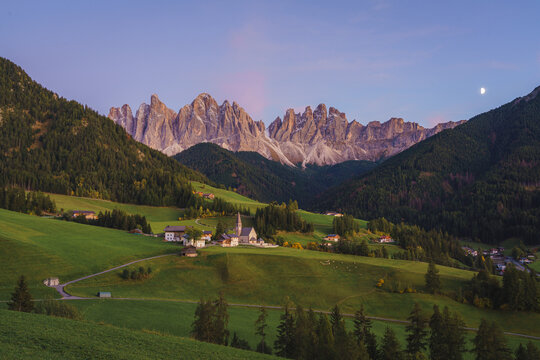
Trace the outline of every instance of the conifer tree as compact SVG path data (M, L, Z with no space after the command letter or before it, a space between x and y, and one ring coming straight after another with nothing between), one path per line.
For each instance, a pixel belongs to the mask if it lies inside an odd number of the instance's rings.
M445 334L444 323L442 315L437 305L434 305L433 309L433 313L431 317L429 322L430 330L430 337L428 343L429 343L430 355L430 360L445 360L447 355L447 349L445 341Z
M281 315L280 319L280 323L277 330L278 331L277 338L274 344L274 348L277 355L282 357L291 358L295 355L295 341L294 337L295 327L295 321L293 316L290 312L288 305L286 304L284 314Z
M251 347L250 347L248 342L245 340L238 337L236 332L234 332L231 342L230 346L236 348L247 350L251 350Z
M273 353L270 347L265 341L267 324L266 320L268 315L266 308L262 307L260 310L260 314L255 323L256 330L255 334L261 337L261 339L257 346L256 351L262 353L269 354Z
M464 328L465 324L461 318L458 314L452 314L449 312L448 307L445 307L443 311L444 337L446 339L447 355L448 360L463 360L463 354L465 351L465 337Z
M418 303L415 303L413 308L408 319L410 323L406 328L407 334L407 346L406 350L409 355L414 355L421 352L426 349L426 338L427 334L426 325L426 320L423 315L420 307Z
M404 358L400 346L399 342L394 331L390 327L386 327L386 328L381 345L380 349L380 353L379 360L401 360Z
M378 355L378 352L376 336L371 332L371 320L367 318L365 314L363 304L360 308L355 314L354 321L354 327L353 334L355 338L357 343L360 347L364 346L366 349L371 359L376 359Z
M25 277L21 275L15 288L14 293L12 293L11 300L8 304L8 309L11 310L25 312L30 312L33 310L34 306L30 292L29 292Z
M540 359L540 351L530 340L527 344L527 346L523 346L523 344L520 344L515 354L515 360L535 360Z
M439 271L436 267L434 262L430 262L428 266L428 268L427 272L425 276L425 285L428 292L433 293L438 293L441 289L440 278L438 274Z
M326 314L320 314L319 319L317 330L318 343L317 350L317 359L335 359L334 343L334 339L332 331L332 326L327 317Z
M213 319L213 342L217 344L226 345L228 342L229 332L227 328L228 324L229 316L227 310L227 304L224 298L222 293L220 292L218 299L215 300L213 305L215 309L215 313Z
M304 310L301 305L296 306L295 330L295 334L294 336L296 344L295 349L295 359L309 359L309 335L310 327L307 316Z
M195 317L194 321L192 325L192 330L191 334L196 340L208 342L212 342L213 336L213 321L214 307L211 301L206 301L202 299L199 302L195 311Z

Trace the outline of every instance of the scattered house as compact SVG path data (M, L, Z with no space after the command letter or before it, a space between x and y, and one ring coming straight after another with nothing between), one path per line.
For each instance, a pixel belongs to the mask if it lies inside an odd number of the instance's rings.
M475 257L478 255L478 251L466 246L462 247L462 248L466 253Z
M378 239L379 244L380 243L393 243L394 241L390 236L386 235L382 236Z
M237 214L236 230L236 234L238 238L239 243L246 244L257 244L257 234L254 228L250 227L246 228L243 228L242 225L241 216L239 212Z
M236 234L225 234L225 233L221 235L221 237L216 242L217 245L224 247L234 247L238 246L239 242L238 237Z
M99 292L98 293L98 297L101 298L111 298L112 296L111 297L111 292L105 292L101 291Z
M96 220L97 218L97 216L94 211L78 210L73 210L73 216L74 218L82 216L89 220Z
M213 234L212 231L203 231L203 235L201 236L201 240L202 239L209 242L210 240L211 242L211 238Z
M135 228L137 229L133 229L128 232L131 234L142 235L143 233L143 231L139 229Z
M519 259L519 262L523 264L528 264L534 262L530 259L526 258L523 258Z
M204 193L202 196L207 199L213 200L215 197L216 196L212 193Z
M165 241L170 241L168 242L174 241L179 242L177 241L182 241L182 237L184 236L186 231L190 226L168 226L164 228L165 237Z
M330 216L342 217L344 215L341 213L336 212L328 211L324 214Z
M337 242L340 238L341 237L337 234L329 234L323 239L326 241L330 241Z
M205 241L203 238L195 240L191 239L186 235L185 234L182 238L182 244L185 246L193 246L197 248L200 248L205 247Z
M183 248L181 252L181 256L191 257L195 257L198 256L196 249L196 247L189 245L191 246L185 246L187 247Z
M203 196L203 192L195 191L193 191L193 193L201 197Z
M46 286L51 287L56 286L60 284L59 282L59 278L57 277L52 277L45 279L43 282Z

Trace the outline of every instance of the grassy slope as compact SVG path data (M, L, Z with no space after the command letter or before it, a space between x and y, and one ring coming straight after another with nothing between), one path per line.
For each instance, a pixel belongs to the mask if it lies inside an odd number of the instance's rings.
M0 209L0 261L2 268L0 275L0 299L8 299L19 275L24 274L27 278L35 296L54 295L55 292L45 287L40 281L50 276L58 276L62 282L93 273L137 259L174 251L178 248L172 244L164 243L158 238L139 236L116 230L51 219L47 219L21 214Z
M122 301L93 300L89 301L71 301L70 303L78 307L86 320L101 322L138 330L143 329L179 336L189 336L193 319L196 304L156 301ZM254 324L259 314L259 309L230 307L228 311L230 316L229 323L229 331L237 333L239 337L247 340L253 349L260 339L254 333ZM380 339L383 335L385 329L388 325L395 331L402 345L406 342L405 325L380 321L373 321L373 331ZM267 342L272 346L276 336L276 331L282 311L269 309L267 321L268 327ZM513 350L521 343L526 343L525 339L507 335L507 340ZM352 321L348 319L346 323L349 329L353 329ZM468 332L467 337L469 341L474 337L474 332ZM473 359L473 354L465 354L465 359ZM536 346L540 346L540 341L535 341ZM466 347L472 348L471 342Z
M420 293L412 294L398 294L376 288L375 284L379 278L392 279L411 285L421 291L424 285L424 277L427 267L425 263L351 256L283 248L275 249L237 248L230 249L208 248L197 258L191 259L175 257L154 260L150 262L154 272L152 278L142 281L124 281L116 274L112 273L71 285L68 290L78 295L93 295L98 290L111 290L116 297L136 297L140 298L197 300L201 297L213 296L222 290L231 303L278 305L288 298L307 307L311 306L316 309L329 310L336 302L347 312L353 312L363 303L369 315L405 319L415 301L419 303L429 313L434 303L460 312L469 326L477 326L482 317L498 321L505 330L540 336L540 329L536 325L540 318L540 314L520 313L509 313L480 309L453 301L446 297ZM472 272L452 268L439 267L443 285L446 290L456 290L472 277ZM325 265L327 260L331 260L330 265Z
M204 343L189 339L166 335L138 331L40 315L14 312L2 310L0 314L0 358L5 359L78 359L86 358L99 359L167 359L180 357L184 359L269 359L273 357L222 346Z

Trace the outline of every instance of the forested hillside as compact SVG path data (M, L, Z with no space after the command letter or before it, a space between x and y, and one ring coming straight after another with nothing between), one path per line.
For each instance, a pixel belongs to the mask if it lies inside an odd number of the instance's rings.
M87 107L73 101L69 101L46 89L32 79L18 66L6 59L0 57L0 187L13 186L29 189L107 199L116 201L158 205L175 205L182 206L194 200L189 180L207 181L206 177L181 165L176 161L131 139L121 127Z
M529 243L537 243L540 230L540 103L540 86L530 94L491 111L478 115L465 124L434 136L389 159L373 171L330 190L314 203L321 209L337 208L365 219L385 217L394 222L404 221L417 224L429 229L437 228L456 235L493 243L512 237L518 237Z
M174 156L178 161L187 166L201 172L214 182L237 189L238 193L248 196L263 202L297 200L302 207L307 204L313 196L356 175L362 174L375 167L377 163L366 161L349 161L331 166L323 166L309 165L304 169L291 167L265 158L256 152L231 152L211 143L200 143Z

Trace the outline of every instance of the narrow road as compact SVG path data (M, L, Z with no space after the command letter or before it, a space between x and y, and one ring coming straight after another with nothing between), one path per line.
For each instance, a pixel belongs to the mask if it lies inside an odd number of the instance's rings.
M215 226L214 226L203 224L199 222L200 220L200 218L196 218L198 219L195 219L195 223L201 226L213 228L215 228Z
M88 299L86 298L82 298L71 295L64 290L65 286L84 280L90 278L110 272L125 267L129 266L133 264L145 261L179 254L174 253L172 254L166 254L150 257L132 261L128 263L114 267L110 269L93 274L85 276L81 278L69 281L63 284L52 286L51 287L55 288L59 292L63 299L69 299L73 300L78 299Z

